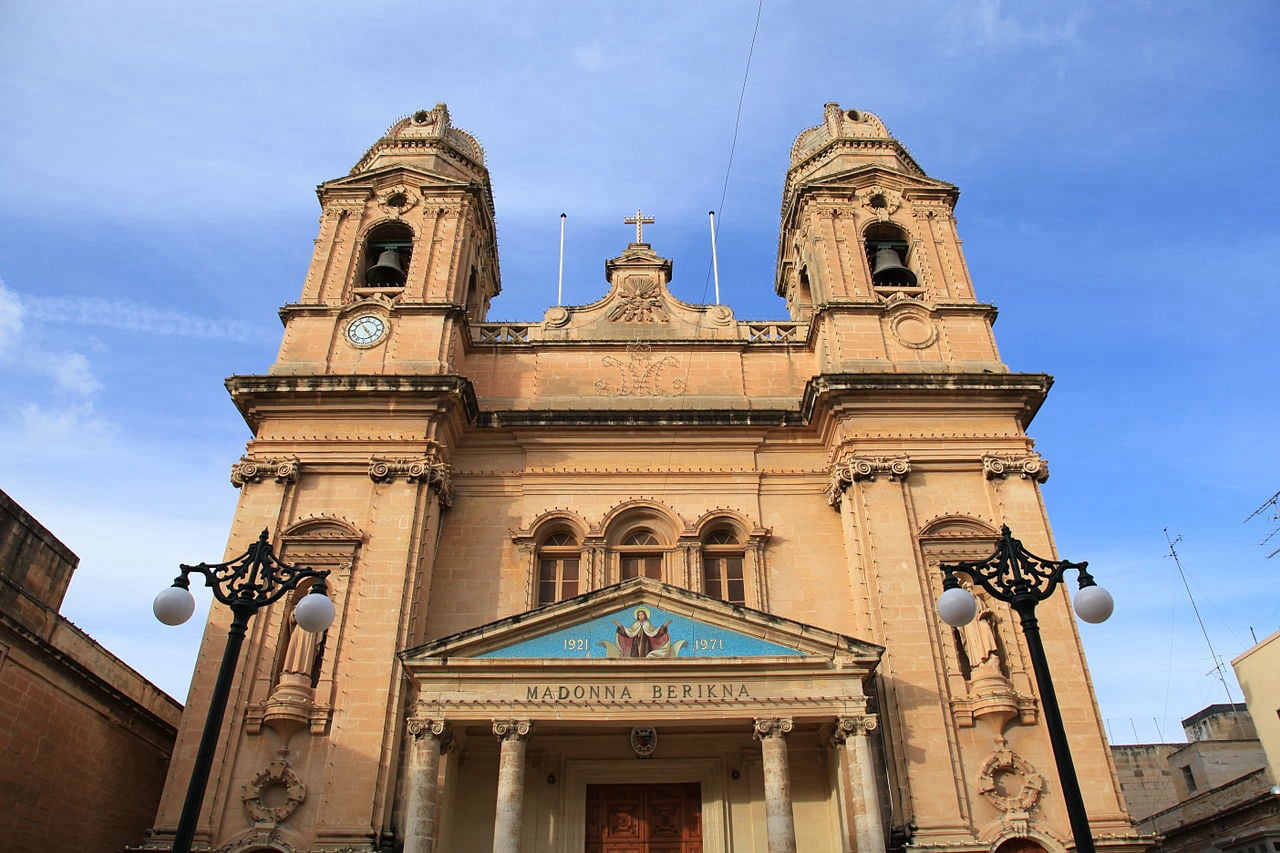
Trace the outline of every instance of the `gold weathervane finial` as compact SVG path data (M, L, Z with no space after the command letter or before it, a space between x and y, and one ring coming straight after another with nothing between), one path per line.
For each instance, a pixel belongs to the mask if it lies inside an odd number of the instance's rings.
M644 215L638 207L634 216L628 217L624 219L624 224L634 224L636 228L636 236L635 243L644 243L643 238L642 229L644 224L652 224L656 221L653 217Z

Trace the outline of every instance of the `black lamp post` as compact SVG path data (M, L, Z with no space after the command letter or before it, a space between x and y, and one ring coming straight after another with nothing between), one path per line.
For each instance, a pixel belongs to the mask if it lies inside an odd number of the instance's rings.
M1072 833L1079 853L1094 853L1095 847L1041 638L1035 610L1038 603L1050 597L1068 570L1078 570L1079 589L1073 604L1077 613L1085 622L1096 623L1104 621L1111 615L1114 605L1111 595L1097 584L1087 570L1087 562L1051 561L1032 554L1014 537L1007 526L1002 526L1002 535L993 554L987 559L941 564L944 574L943 591L937 605L940 617L949 625L960 628L976 616L977 603L971 592L961 586L956 574L965 574L998 600L1010 604L1020 617L1037 682Z
M316 579L310 591L296 607L294 614L298 627L311 632L322 632L328 628L334 618L334 605L326 594L325 580L329 572L291 566L277 560L266 529L242 556L216 564L180 565L180 573L171 586L157 595L152 608L158 620L169 625L183 624L191 615L196 602L189 590L189 573L203 574L206 586L211 587L217 600L230 607L234 616L212 696L203 732L172 848L173 853L189 853L192 843L233 678L249 619L255 611L276 601L307 579Z

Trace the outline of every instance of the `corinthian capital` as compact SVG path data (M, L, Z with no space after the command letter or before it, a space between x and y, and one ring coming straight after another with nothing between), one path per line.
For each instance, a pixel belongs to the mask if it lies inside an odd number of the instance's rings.
M1017 472L1021 478L1034 480L1039 483L1045 482L1049 477L1048 463L1040 454L1032 452L1023 454L1009 452L1007 453L987 453L982 458L983 473L987 479L1004 479L1012 472Z
M259 457L247 455L231 467L230 481L234 487L240 488L249 483L259 483L268 478L274 478L275 482L282 484L296 482L300 463L296 456L278 457Z

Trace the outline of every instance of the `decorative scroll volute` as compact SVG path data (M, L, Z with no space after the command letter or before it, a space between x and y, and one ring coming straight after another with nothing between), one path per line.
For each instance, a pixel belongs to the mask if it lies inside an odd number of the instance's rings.
M866 735L878 728L878 717L874 713L858 716L843 716L836 719L832 734L832 740L841 743L845 742L849 737Z
M532 722L528 720L493 720L492 725L493 734L500 740L517 739L523 740L527 738L532 730Z
M231 467L230 481L234 487L240 488L249 483L259 483L268 478L274 478L275 482L282 484L296 482L300 463L296 456L278 457L258 457L247 455Z
M755 718L753 736L757 739L767 739L784 737L790 733L794 726L792 718L772 717L770 718Z
M439 490L441 502L447 506L451 505L453 496L452 467L433 454L429 454L418 457L371 457L369 461L368 474L373 481L380 483L389 483L400 477L413 484L425 482Z
M1013 472L1017 472L1022 479L1030 479L1043 484L1049 477L1048 463L1040 454L1032 452L1027 454L1007 453L988 453L981 458L985 479L1003 479Z
M416 740L428 735L438 738L443 736L447 727L445 721L441 719L411 717L406 720L406 731Z
M911 472L910 457L900 456L898 457L851 457L834 465L831 471L829 485L825 492L828 503L834 507L839 507L845 488L852 483L864 481L873 481L879 476L887 476L891 482L904 482Z

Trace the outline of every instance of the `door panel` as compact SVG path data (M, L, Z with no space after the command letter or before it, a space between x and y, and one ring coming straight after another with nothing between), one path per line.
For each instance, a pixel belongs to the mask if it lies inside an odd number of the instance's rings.
M699 783L669 783L665 784L620 784L587 786L587 834L586 853L701 853L701 796Z

